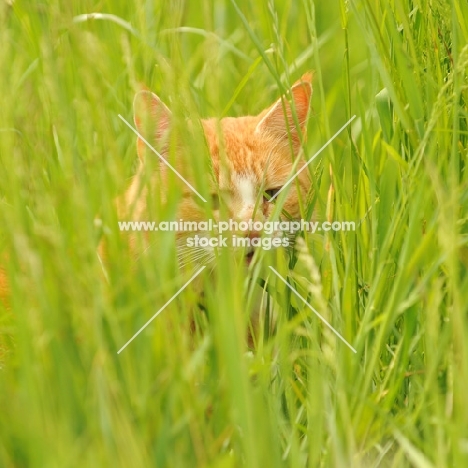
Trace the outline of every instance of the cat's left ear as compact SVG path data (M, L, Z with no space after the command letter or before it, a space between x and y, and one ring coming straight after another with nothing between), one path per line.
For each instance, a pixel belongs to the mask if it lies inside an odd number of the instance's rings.
M312 78L312 73L307 73L300 78L292 87L287 97L281 98L277 101L269 108L260 114L260 120L256 128L256 133L264 133L272 135L286 141L291 137L294 150L298 152L300 145L300 138L294 115L290 101L294 103L295 111L300 130L304 134L312 96L313 90L311 82Z
M156 94L146 90L142 90L136 94L133 102L134 114L134 121L140 135L154 148L159 151L162 150L167 138L167 135L171 125L172 115L170 110ZM139 137L137 144L137 150L140 160L144 163L145 155L149 150L146 143Z

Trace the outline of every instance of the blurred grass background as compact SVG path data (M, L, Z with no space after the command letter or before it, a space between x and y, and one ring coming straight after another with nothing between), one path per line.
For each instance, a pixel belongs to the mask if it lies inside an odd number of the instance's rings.
M73 1L0 2L0 258L11 280L10 306L0 305L0 467L301 467L447 467L468 465L468 374L467 127L468 7L465 1L446 0L260 1ZM155 245L135 266L118 231L113 199L125 189L136 165L135 138L116 115L131 119L133 94L144 84L160 95L176 115L200 117L257 114L306 71L315 69L313 107L308 143L311 156L354 113L358 118L324 153L314 168L317 197L314 202L320 219L356 220L357 232L306 235L290 265L280 256L277 268L303 296L357 348L356 355L333 336L266 268L253 270L248 281L242 265L223 255L210 275L204 275L204 299L209 321L199 312L197 288L186 289L120 356L115 353L177 290L192 273L178 270L173 235L159 233ZM257 277L268 281L261 321L266 324L253 350L246 351L250 296L258 294ZM168 208L155 202L154 215L173 216L180 192L174 180ZM108 240L110 261L104 275L95 250L103 236ZM267 326L269 313L278 315L276 331ZM197 315L197 332L191 332L191 314ZM108 15L100 18L79 16L90 12ZM201 144L187 158L204 152Z

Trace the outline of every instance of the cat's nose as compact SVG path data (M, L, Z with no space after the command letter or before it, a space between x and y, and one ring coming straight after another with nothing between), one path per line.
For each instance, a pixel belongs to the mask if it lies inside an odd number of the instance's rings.
M248 207L244 207L240 212L238 216L238 219L242 221L246 221L248 222L250 220L263 222L265 217L264 216L262 210L259 208L256 209L256 211L254 206L250 206Z
M257 238L261 238L261 232L254 230L249 232L248 232L246 236L247 237L251 239Z

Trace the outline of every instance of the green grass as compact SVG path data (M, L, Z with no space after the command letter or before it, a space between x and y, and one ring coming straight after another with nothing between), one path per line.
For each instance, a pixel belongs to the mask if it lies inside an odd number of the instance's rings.
M151 1L92 0L34 2L16 1L13 6L0 2L0 254L11 280L11 308L0 307L0 467L8 467L359 467L468 467L468 313L468 177L466 169L468 150L468 7L465 1L436 0L266 1ZM117 351L176 291L195 271L177 267L174 239L170 232L157 235L152 249L135 264L118 231L113 201L125 188L136 166L135 138L118 117L131 119L133 94L143 84L158 93L179 117L235 115L260 112L304 72L315 69L313 108L306 151L311 155L354 114L358 117L314 163L315 208L320 219L354 220L360 224L356 232L306 235L289 264L283 254L266 256L247 280L243 265L222 254L212 272L203 274L204 302L209 318L200 313L198 287L189 287L118 356ZM271 259L288 280L358 351L354 355L267 269ZM249 307L260 295L264 305L259 321L266 324L253 349L248 352ZM197 140L185 157L200 189L206 193L202 167L203 145ZM180 198L180 183L173 178L167 206L161 206L155 193L153 215L170 219ZM102 237L107 238L110 259L105 276L95 251ZM116 16L76 22L77 15L97 12ZM276 329L267 326L270 312L277 315ZM257 280L267 280L267 292L262 292ZM191 317L196 316L197 332L191 332Z

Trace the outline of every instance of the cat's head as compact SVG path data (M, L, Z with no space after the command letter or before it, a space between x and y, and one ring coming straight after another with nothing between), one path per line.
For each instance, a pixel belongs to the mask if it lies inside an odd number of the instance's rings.
M201 123L211 161L212 172L214 179L212 186L212 199L216 201L219 197L226 206L226 211L231 219L241 221L250 219L264 221L268 219L274 210L274 203L269 203L269 198L275 195L304 164L304 160L296 161L304 140L312 93L311 74L306 74L290 88L287 96L280 98L257 116L229 117L221 119L202 119ZM173 120L171 111L156 94L143 90L134 97L134 120L139 133L165 157L170 152L169 136ZM308 170L304 170L287 189L287 194L283 207L284 212L292 218L300 218L300 197L304 202L310 186ZM184 195L178 211L178 219L199 221L206 217L196 201L196 197L185 184L181 184ZM143 166L148 157L157 157L147 150L146 143L139 138L137 146L139 156ZM169 170L165 164L161 163L161 176L158 180L163 184ZM138 217L146 220L143 200ZM175 168L185 174L182 165L178 165L176 156ZM160 190L164 194L164 186ZM214 208L217 217L215 201Z

